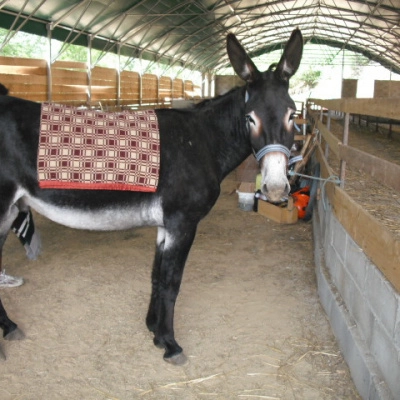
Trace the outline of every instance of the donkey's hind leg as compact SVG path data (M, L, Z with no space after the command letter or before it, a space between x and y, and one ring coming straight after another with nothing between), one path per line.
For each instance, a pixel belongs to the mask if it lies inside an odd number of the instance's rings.
M19 208L15 202L16 187L11 183L4 182L0 186L0 272L2 268L2 250L7 237L11 227L13 223L19 212Z

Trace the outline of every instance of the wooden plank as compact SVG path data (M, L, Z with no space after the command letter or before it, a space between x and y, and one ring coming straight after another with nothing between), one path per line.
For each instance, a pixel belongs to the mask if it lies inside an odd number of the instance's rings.
M307 137L307 135L297 134L299 135L294 135L294 141L304 141Z
M174 79L173 82L172 98L183 98L184 96L184 89L183 80L179 79Z
M339 147L339 157L344 160L350 165L367 173L372 177L379 182L391 187L400 192L400 166L362 151L346 145L340 144Z
M193 91L193 83L191 81L187 80L185 80L184 83L184 89L188 91Z
M95 84L100 84L101 81L115 81L116 83L117 76L117 72L115 69L100 67L94 67L91 74L92 83Z
M347 99L336 99L332 100L316 99L309 99L309 101L314 103L329 110L333 110L353 114L377 116L385 118L400 119L400 98L389 98L367 99L359 99L349 98Z
M88 80L88 78L86 72L73 70L69 70L55 69L57 70L52 70L52 82L55 83L70 83L87 84Z
M24 58L12 57L8 57L0 56L0 65L23 66L27 66L43 68L47 69L47 64L45 60L41 59Z
M40 85L47 84L47 79L45 76L39 75L30 75L32 76L26 75L22 76L12 75L8 75L0 74L0 82L10 89L11 85L17 87L21 86L36 85Z
M125 89L126 88L135 88L136 91L139 91L140 80L140 76L137 72L127 71L122 71L120 76L121 86L121 91Z
M394 235L375 218L354 201L345 191L341 189L335 184L328 182L324 186L324 190L332 206L334 213L338 220L357 244L381 271L398 292L400 292L400 241L395 239ZM317 151L317 158L320 163L321 169L321 176L326 179L334 174L324 156L322 148L318 144Z
M324 152L319 143L317 145L316 152L316 156L320 164L320 173L322 178L327 179L331 177L336 176L335 175L324 155ZM333 197L334 189L336 185L334 182L328 182L330 181L323 183L323 188L331 202L332 202Z
M121 99L139 99L139 92L122 92L121 95Z
M52 93L52 94L52 101L54 102L58 102L64 104L64 103L77 102L81 104L87 103L88 97L85 93L78 94L78 93L55 92Z
M74 93L78 95L81 94L87 94L87 86L85 85L57 85L53 84L52 87L52 93L62 93L60 92L67 93Z
M358 204L344 191L338 187L335 187L334 196L332 203L333 209L339 221L357 244L379 269L400 294L400 241L395 239L391 232L376 219Z
M139 78L139 73L134 71L130 71L124 70L125 71L121 71L121 79L131 79L132 77L135 78Z
M120 104L123 106L132 105L134 106L139 104L139 103L138 99L122 99L124 100L120 100Z
M47 72L46 68L35 66L23 66L1 65L0 68L0 73L4 74L17 75L45 75L48 73Z
M16 96L22 99L38 102L44 102L48 100L47 96L47 92L40 93L36 92L34 93L17 93Z
M28 98L31 99L36 99L36 95L38 95L41 99L44 94L46 95L44 99L44 101L48 101L47 94L47 85L38 85L38 86L26 88L22 88L19 90L14 90L11 86L9 93L11 96L18 97L26 99Z
M330 150L332 150L337 157L339 154L339 144L340 142L336 136L331 133L321 121L317 120L316 123L316 127L321 133L324 139L327 143L329 146Z
M54 69L65 69L84 70L87 74L87 70L88 66L87 63L83 62L69 61L55 61L55 62L51 64L51 68Z
M115 94L101 93L92 93L91 101L98 101L100 100L103 101L115 101L117 98L116 92Z

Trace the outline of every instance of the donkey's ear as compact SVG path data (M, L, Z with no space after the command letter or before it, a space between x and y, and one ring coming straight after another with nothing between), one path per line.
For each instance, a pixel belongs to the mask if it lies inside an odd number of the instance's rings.
M234 34L228 34L227 39L227 50L228 54L231 64L238 76L247 82L254 82L260 75L259 71L237 39Z
M303 45L303 38L301 32L297 27L292 33L290 38L285 47L284 51L280 60L276 68L276 72L282 80L287 81L294 75L298 68L302 57Z

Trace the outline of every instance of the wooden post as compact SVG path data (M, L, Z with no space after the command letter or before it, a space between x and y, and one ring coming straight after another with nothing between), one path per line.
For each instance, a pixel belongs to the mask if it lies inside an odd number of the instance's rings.
M52 59L52 47L51 43L52 39L52 27L50 23L49 22L46 26L47 30L48 46L48 57L46 65L47 69L47 100L50 104L52 101L52 73L51 69Z
M88 90L88 94L87 92L88 100L87 98L89 109L91 105L92 93L92 56L91 52L92 44L92 36L89 36L88 39L88 50L87 48L88 54L87 70Z
M349 125L349 120L350 114L346 111L344 123L343 142L342 140L343 145L348 145ZM340 162L340 177L339 175L340 181L340 186L343 190L344 187L345 175L346 164L346 161L342 160Z
M329 131L330 131L331 122L330 111L329 109L327 112L327 122L326 126ZM329 145L330 144L326 143L325 148L325 158L328 159L329 155Z
M142 106L143 94L143 86L142 71L139 75L139 107Z
M157 73L156 76L156 100L158 106L160 103L160 77Z
M118 44L118 57L117 76L117 100L116 104L119 108L121 104L121 62L120 58L121 54L120 55L121 46L119 42Z

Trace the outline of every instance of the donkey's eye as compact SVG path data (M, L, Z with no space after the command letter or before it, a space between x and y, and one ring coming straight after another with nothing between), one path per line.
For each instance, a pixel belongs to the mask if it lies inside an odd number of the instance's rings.
M290 114L289 119L290 120L294 120L295 118L295 113L294 112Z
M255 122L253 118L248 114L247 116L246 114L246 120L250 123L254 125L255 125Z

